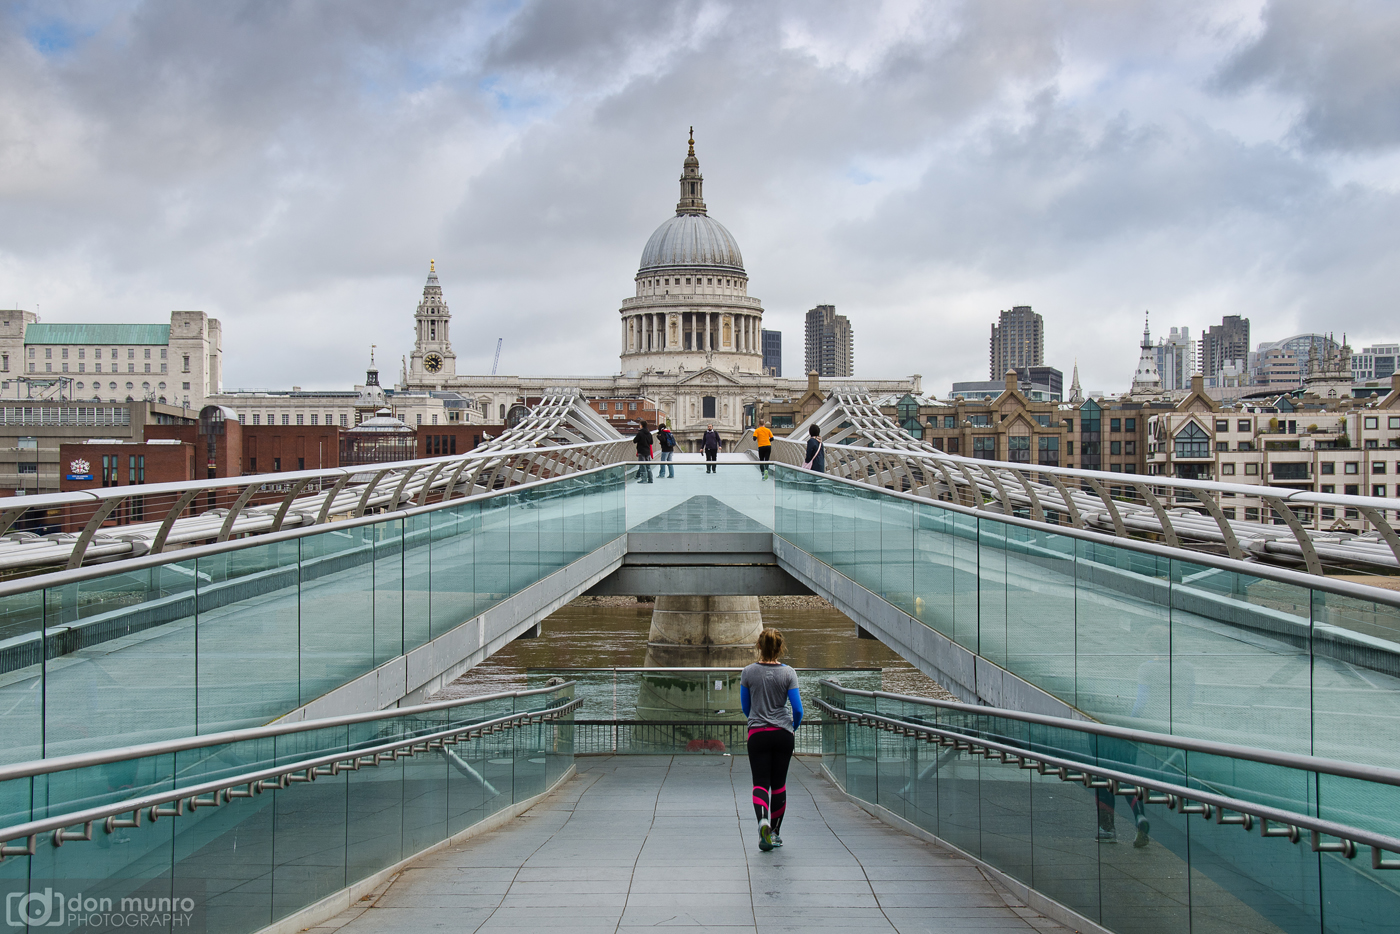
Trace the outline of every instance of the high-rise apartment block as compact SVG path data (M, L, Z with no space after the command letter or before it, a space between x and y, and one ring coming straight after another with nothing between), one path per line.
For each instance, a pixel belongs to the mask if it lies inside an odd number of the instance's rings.
M849 377L853 375L853 341L852 330L847 317L836 314L834 305L820 305L807 312L806 319L805 365L808 373L815 371L821 377Z
M1221 325L1210 327L1204 334L1200 343L1200 372L1208 378L1219 376L1223 369L1234 367L1242 370L1247 366L1250 350L1250 320L1236 315L1223 317Z
M1016 306L1009 311L1000 312L999 322L991 326L990 355L990 380L1003 379L1008 371L1020 367L1038 367L1044 365L1044 326L1042 316L1033 312L1031 306Z
M768 376L781 377L782 361L782 333L778 331L761 329L761 345L763 357L763 373Z

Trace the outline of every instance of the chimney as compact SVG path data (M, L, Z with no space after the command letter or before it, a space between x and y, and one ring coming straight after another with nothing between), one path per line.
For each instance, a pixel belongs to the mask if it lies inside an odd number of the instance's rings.
M1192 375L1191 382L1191 388L1193 393L1204 393L1204 378L1203 374L1197 373Z
M1018 378L1016 370L1013 368L1007 371L1005 375L1005 385L1007 390L1014 391L1018 389Z
M810 392L815 392L819 391L819 376L816 370L811 370L808 375L808 381L807 390Z

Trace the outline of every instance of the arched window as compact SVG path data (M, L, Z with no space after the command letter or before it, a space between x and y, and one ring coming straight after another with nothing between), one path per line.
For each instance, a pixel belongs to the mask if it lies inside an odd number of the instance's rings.
M1209 438L1196 422L1191 421L1180 431L1175 435L1175 458L1205 458L1211 456Z

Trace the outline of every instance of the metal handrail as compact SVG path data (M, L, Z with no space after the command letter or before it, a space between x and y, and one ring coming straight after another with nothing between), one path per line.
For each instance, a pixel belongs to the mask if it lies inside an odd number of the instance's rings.
M39 835L50 832L54 847L72 841L91 841L93 825L99 821L108 835L121 828L140 826L144 819L153 823L160 817L178 817L202 807L217 807L237 798L250 798L264 791L289 788L292 784L312 782L321 777L410 757L519 726L557 720L583 704L582 698L552 708L513 714L347 752L330 754L251 772L151 794L0 829L0 860L8 856L35 856ZM15 839L25 839L25 846L13 847L4 845ZM83 824L83 832L69 832L67 828ZM130 813L131 818L118 819L118 815Z
M286 522L302 527L322 525L343 514L360 517L369 509L402 509L404 505L425 505L429 491L440 491L442 503L453 498L464 481L470 495L484 478L486 491L522 485L536 475L545 480L627 460L628 444L623 438L541 446L540 437L516 447L501 447L498 439L465 454L387 463L156 484L109 487L65 493L0 498L0 537L29 510L91 508L92 514L81 533L66 533L35 540L0 543L0 567L16 568L66 562L71 569L92 558L110 560L146 550L158 554L171 545L280 531ZM134 500L164 518L106 529L102 526L112 512ZM234 501L197 515L184 516L201 494L230 496L241 491ZM269 486L288 490L268 503L248 507L249 500ZM175 506L167 510L148 506L147 499L169 497ZM355 477L366 477L368 482L352 484ZM315 482L320 488L310 493L304 491ZM465 472L468 465L477 465L477 471ZM397 482L383 482L392 473Z
M528 697L558 691L576 684L571 682L524 690L487 694L377 711L310 720L276 722L263 726L191 736L99 751L29 761L0 766L0 782L73 769L200 748L387 719L393 719L508 698Z
M1257 820L1262 837L1287 837L1293 844L1301 841L1303 831L1308 831L1313 852L1336 852L1348 859L1356 857L1358 844L1371 847L1373 870L1400 870L1400 859L1386 859L1385 853L1400 854L1400 839L1312 816L1139 775L1046 754L1025 747L968 735L948 728L911 722L876 714L845 710L818 698L815 703L835 720L917 738L1043 774L1055 774L1061 781L1082 783L1086 788L1104 789L1115 795L1136 797L1145 804L1164 804L1170 809L1184 815L1198 814L1221 825L1235 824L1250 832ZM1323 835L1337 838L1335 842L1321 840Z
M797 476L815 476L824 481L843 484L862 491L877 490L880 494L971 516L990 516L1000 523L1093 542L1127 550L1169 558L1254 577L1262 578L1375 603L1400 607L1400 592L1319 576L1300 570L1231 558L1207 552L1193 551L1180 546L1172 547L1141 539L1126 538L1088 528L1050 524L1005 513L990 513L985 510L910 492L879 487L835 474L815 474L790 464L774 462L773 466L795 471Z
M325 532L331 524L336 531L384 522L388 518L405 518L460 506L467 503L480 502L554 482L562 477L548 477L418 506L406 506L394 511L391 516L367 515L325 524L263 532L249 538L233 539L206 545L194 545L181 549L177 554L151 552L138 557L122 558L102 564L95 564L0 582L0 597L151 567L308 536ZM572 479L628 465L631 460L604 464L567 474ZM140 490L140 487L126 487L125 490Z
M845 687L834 681L821 679L818 684L844 695L879 698L946 709L979 716L990 716L1155 745L1191 752L1198 752L1389 785L1400 786L1400 770L1338 760L1114 726L1091 721L878 691L869 691Z
M1090 521L1111 526L1114 534L1125 538L1134 533L1162 536L1169 545L1180 545L1183 538L1211 547L1224 547L1229 557L1242 560L1248 557L1302 562L1309 574L1324 575L1324 561L1400 568L1400 534L1386 516L1387 510L1400 511L1400 499L1317 493L1289 488L1189 480L1155 475L1121 474L1046 465L986 460L945 453L928 443L911 437L863 393L837 391L787 438L780 438L774 455L792 464L801 463L805 429L814 424L827 430L828 469L835 473L859 474L859 481L874 486L896 485L925 490L935 499L940 485L950 498L982 510L1010 513L1015 508L1028 508L1033 520L1044 522L1046 506L1064 511L1075 528L1084 528ZM1338 507L1355 511L1355 517L1372 527L1380 541L1365 541L1349 530L1307 531L1294 508ZM1254 497L1283 524L1226 518L1218 501L1222 494ZM1117 500L1104 485L1131 489L1143 502ZM1164 505L1155 489L1171 491ZM1092 491L1070 489L1067 478ZM857 444L841 444L843 439L859 439Z

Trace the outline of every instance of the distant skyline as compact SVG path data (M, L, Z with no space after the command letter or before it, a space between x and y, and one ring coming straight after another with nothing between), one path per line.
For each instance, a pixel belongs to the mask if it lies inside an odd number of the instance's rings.
M46 321L164 322L172 309L202 309L224 322L225 386L339 388L361 380L374 343L385 383L396 381L430 258L435 258L452 318L459 372L488 373L498 337L503 374L608 374L618 370L617 317L648 235L672 212L688 126L694 125L710 212L736 236L768 329L786 331L784 373L800 366L805 310L828 303L852 320L859 378L922 374L927 392L985 375L988 328L1000 310L1026 304L1045 317L1046 362L1069 373L1078 358L1083 385L1121 392L1131 380L1145 309L1156 338L1183 324L1197 334L1229 313L1251 318L1253 344L1310 331L1346 332L1354 347L1400 339L1392 300L1400 287L1400 7L1380 0L1171 2L696 2L338 3L16 2L0 9L0 304L37 310Z

